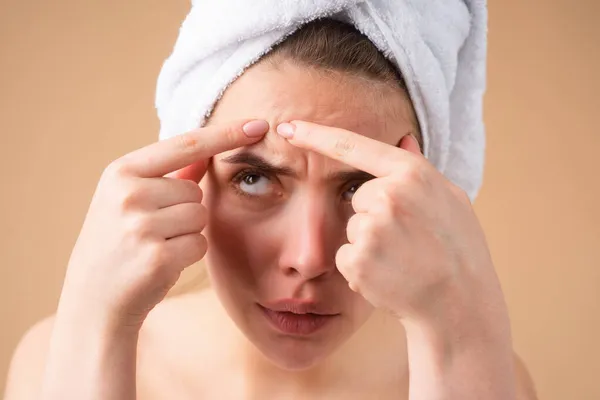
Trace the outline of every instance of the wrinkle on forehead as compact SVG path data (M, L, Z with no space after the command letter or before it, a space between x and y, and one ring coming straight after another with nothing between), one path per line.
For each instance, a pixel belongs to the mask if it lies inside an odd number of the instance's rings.
M270 131L264 139L265 150L276 157L289 156L290 151L306 152L299 149L289 149L287 143L274 132L278 124L296 119L347 129L352 131L395 146L403 135L414 130L410 103L400 87L394 88L388 84L346 73L319 70L312 67L297 65L287 62L275 68L269 63L259 62L250 68L228 88L215 108L210 120L211 124L242 118L258 118L267 120L270 125Z

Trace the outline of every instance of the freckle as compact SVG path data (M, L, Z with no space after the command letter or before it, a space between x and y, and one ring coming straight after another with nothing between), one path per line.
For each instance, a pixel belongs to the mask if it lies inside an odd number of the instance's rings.
M180 136L179 136L183 146L183 148L195 148L197 144L197 138L193 137L190 135L182 135Z

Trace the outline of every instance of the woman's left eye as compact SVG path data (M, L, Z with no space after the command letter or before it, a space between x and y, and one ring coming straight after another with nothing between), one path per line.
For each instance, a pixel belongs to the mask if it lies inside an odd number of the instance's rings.
M272 191L271 186L271 182L268 177L255 172L247 172L239 175L235 180L239 189L243 194L253 196L261 196L268 195Z
M359 189L362 184L357 184L359 183L355 184L354 184L347 190L342 194L342 198L346 201L350 202L351 201L353 196L358 189Z

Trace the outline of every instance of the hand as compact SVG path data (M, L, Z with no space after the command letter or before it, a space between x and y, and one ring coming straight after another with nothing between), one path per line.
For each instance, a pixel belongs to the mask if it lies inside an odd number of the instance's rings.
M201 128L167 140L156 142L132 152L112 162L103 172L69 261L58 314L74 316L80 324L89 323L139 329L148 313L162 300L178 279L183 269L201 259L207 250L206 238L201 234L207 220L206 210L201 203L203 194L198 184L205 172L210 157L227 150L255 143L261 139L269 128L265 121L255 121L242 125L241 121L226 126Z
M484 236L467 195L443 176L421 153L416 139L409 134L403 137L398 148L345 130L301 121L293 121L285 126L296 130L288 141L293 145L320 153L371 174L377 177L365 183L353 194L352 203L355 213L348 221L347 230L348 242L339 249L336 256L337 267L348 282L351 289L361 294L374 306L388 310L403 320L424 320L456 324L460 314L480 306L481 316L494 307L503 310L503 300ZM456 327L444 325L443 329Z
M351 287L375 306L391 311L405 327L410 374L409 399L513 399L515 391L513 356L508 313L483 233L465 192L450 182L424 158L414 137L405 135L397 148L345 130L292 120L292 124L282 124L276 129L294 145L323 154L375 176L356 191L352 199L355 214L349 219L347 227L348 243L341 246L336 255L336 265Z

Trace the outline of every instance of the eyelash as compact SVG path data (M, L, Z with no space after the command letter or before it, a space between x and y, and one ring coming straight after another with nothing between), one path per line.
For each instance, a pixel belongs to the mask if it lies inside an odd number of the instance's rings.
M271 181L271 177L261 171L257 169L250 168L246 168L238 172L233 176L231 180L232 186L236 193L239 195L249 199L255 200L259 199L260 196L253 195L240 189L239 186L243 179L250 175L254 175L265 178Z

